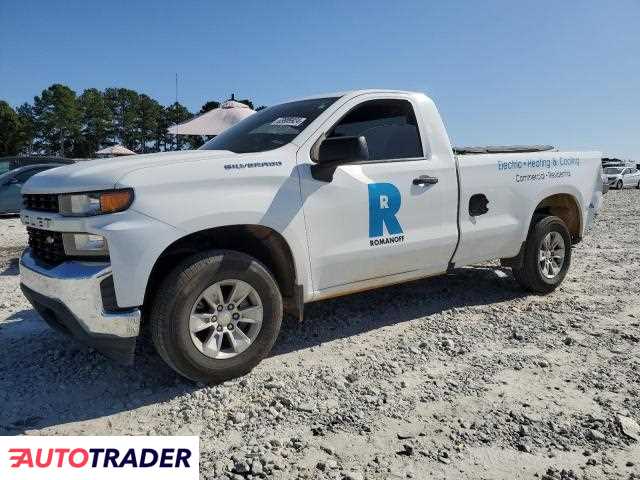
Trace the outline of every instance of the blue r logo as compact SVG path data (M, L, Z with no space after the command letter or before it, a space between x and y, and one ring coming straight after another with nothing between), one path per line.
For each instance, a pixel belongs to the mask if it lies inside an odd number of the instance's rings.
M368 185L369 205L369 238L384 236L384 225L389 235L395 235L403 233L402 228L396 217L401 205L401 195L396 186L390 183L373 183Z

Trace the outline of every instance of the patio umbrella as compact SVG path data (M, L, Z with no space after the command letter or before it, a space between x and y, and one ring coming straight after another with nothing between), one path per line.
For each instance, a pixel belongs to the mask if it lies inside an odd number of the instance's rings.
M103 156L107 157L114 156L119 156L136 155L136 153L132 151L121 145L112 145L114 146L107 147L96 152L95 152L97 156Z
M246 105L233 100L229 100L221 104L219 108L214 109L197 116L185 122L169 127L168 132L175 135L205 135L209 136L216 135L256 112Z

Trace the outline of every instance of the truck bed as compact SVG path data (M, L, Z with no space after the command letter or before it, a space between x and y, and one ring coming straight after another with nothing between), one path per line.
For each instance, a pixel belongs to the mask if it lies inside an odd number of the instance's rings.
M459 175L460 201L459 219L460 223L460 244L454 258L454 264L470 264L490 258L506 258L516 255L528 231L528 223L540 201L554 195L570 194L577 202L583 220L579 230L581 235L599 207L601 200L602 183L600 173L601 152L572 152L543 150L534 152L470 153L456 156ZM470 198L475 195L484 195L488 201L488 213L478 216L471 216L469 212Z

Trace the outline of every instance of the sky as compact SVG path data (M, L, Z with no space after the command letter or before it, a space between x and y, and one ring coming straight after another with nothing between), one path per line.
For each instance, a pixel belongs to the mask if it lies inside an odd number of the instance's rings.
M232 92L239 98L250 98L258 105L271 105L288 99L320 93L365 88L387 88L423 91L435 99L454 145L519 144L551 144L563 149L600 150L607 155L640 160L640 0L550 0L348 1L280 1L110 0L106 2L50 0L0 0L0 98L15 106L30 101L51 83L63 83L80 93L86 88L127 87L149 95L166 105L176 100L175 77L178 73L178 100L194 112L208 100L226 100Z

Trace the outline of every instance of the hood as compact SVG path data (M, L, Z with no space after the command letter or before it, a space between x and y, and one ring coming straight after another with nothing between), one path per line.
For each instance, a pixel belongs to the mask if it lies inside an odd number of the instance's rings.
M136 170L196 161L226 157L232 158L238 155L230 151L210 150L192 150L190 151L167 152L83 161L46 171L31 177L22 188L22 193L62 193L101 190L112 189L122 177Z

